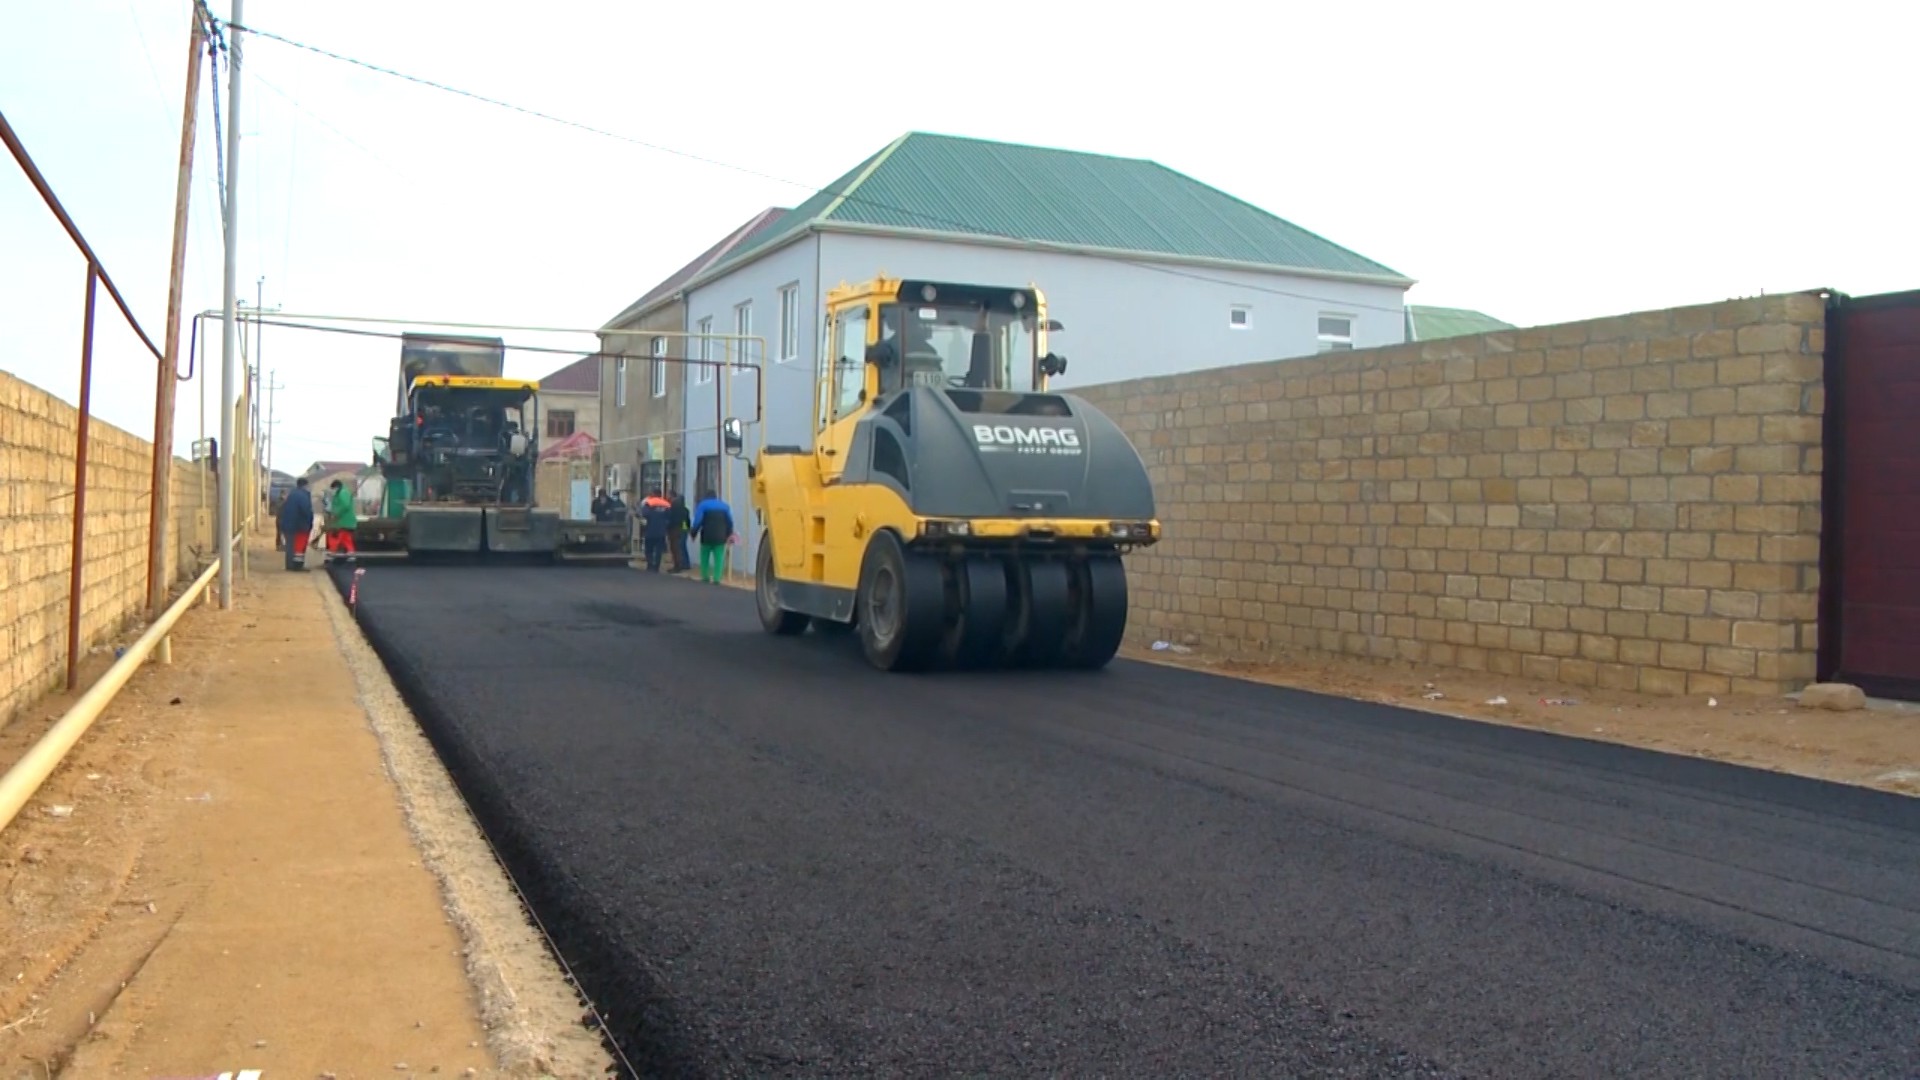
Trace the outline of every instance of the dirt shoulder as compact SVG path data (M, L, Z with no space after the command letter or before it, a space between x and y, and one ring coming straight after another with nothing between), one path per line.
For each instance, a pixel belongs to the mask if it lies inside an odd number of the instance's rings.
M1675 753L1920 796L1920 706L1872 701L1867 709L1849 712L1802 709L1794 699L1702 695L1677 698L1551 685L1521 678L1455 670L1382 665L1351 658L1311 656L1260 663L1226 660L1201 653L1127 648L1128 658L1354 699L1375 701L1423 711Z
M172 666L150 664L135 677L0 840L0 1076L192 1076L255 1068L272 1075L601 1076L611 1067L598 1039L581 1025L584 1007L549 956L443 771L320 573L287 574L269 544L258 544L231 611L197 606L175 629ZM0 731L0 769L11 765L71 702L66 696L50 699ZM90 677L105 669L109 656L92 659Z

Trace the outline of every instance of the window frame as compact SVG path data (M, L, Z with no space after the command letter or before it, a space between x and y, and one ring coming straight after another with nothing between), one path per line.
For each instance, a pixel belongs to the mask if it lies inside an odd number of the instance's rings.
M665 398L667 391L667 365L666 360L667 338L663 336L654 336L650 343L650 396L655 399Z
M700 319L696 325L700 343L698 359L703 362L699 364L694 381L696 385L705 385L713 382L714 368L709 364L712 360L712 342L711 338L713 319L711 315Z
M627 405L627 390L628 358L622 355L615 358L615 408L624 409Z
M1338 351L1353 351L1355 347L1354 339L1357 320L1354 315L1333 311L1320 311L1316 317L1316 336L1317 352L1322 353ZM1324 329L1323 322L1330 319L1341 320L1346 324L1346 334L1331 334Z
M1243 331L1251 328L1252 306L1247 304L1231 304L1229 310L1229 329L1235 331ZM1242 321L1235 322L1235 316L1245 316Z
M729 342L729 369L735 376L750 372L750 343L747 339L753 334L753 301L749 299L734 305L734 339Z
M781 287L779 292L781 308L780 337L777 363L789 363L798 359L800 352L799 346L801 334L801 308L798 280Z

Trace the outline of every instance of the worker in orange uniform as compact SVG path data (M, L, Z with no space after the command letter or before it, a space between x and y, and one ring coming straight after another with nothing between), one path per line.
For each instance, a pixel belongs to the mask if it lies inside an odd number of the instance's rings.
M661 489L655 487L641 503L640 514L643 527L643 548L648 571L658 573L666 550L673 513L672 504L664 498Z

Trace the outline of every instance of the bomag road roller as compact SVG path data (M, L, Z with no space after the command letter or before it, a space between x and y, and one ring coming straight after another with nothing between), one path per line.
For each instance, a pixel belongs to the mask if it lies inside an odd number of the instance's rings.
M767 445L763 420L757 454L747 463L757 536L757 603L762 624L772 634L855 628L869 662L883 670L1019 667L1101 668L1114 656L1125 630L1129 600L1121 554L1159 540L1151 480L1138 452L1113 421L1081 398L1047 389L1067 363L1046 348L1050 322L1040 289L882 278L828 292L824 349L816 378L813 446ZM739 456L745 443L743 421L733 417L721 425L725 452Z

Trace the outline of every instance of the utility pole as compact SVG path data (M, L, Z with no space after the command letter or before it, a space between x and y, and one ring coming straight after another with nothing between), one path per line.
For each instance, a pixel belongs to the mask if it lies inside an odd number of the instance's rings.
M236 301L240 123L240 91L241 35L243 0L232 0L228 28L229 50L229 102L227 128L223 301L222 399L218 512L219 592L221 609L228 610L232 608L234 508L236 477L234 442L236 395L235 357L237 342Z
M161 358L157 374L155 420L149 505L147 603L149 618L156 617L166 604L169 583L167 571L167 528L170 517L176 380L183 301L184 266L187 252L192 169L197 139L197 106L201 67L201 51L207 42L198 7L191 12L190 42L172 244L169 295Z

